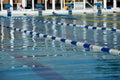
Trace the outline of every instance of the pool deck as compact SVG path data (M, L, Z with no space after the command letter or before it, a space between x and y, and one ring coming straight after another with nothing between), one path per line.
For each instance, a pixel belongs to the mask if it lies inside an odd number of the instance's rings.
M20 10L18 11L12 11L12 15L17 16L22 16L26 15L31 16L37 16L38 15L38 11L26 10ZM89 14L89 13L92 14L97 14L97 10L93 9L86 9L84 10L72 10L73 13L71 14L75 15L84 14L84 13ZM120 8L115 8L117 9L102 9L102 14L111 14L115 12L118 13L120 13ZM57 14L68 14L68 11L66 10L55 10L54 12ZM43 10L43 15L52 15L53 10ZM4 16L8 15L6 14L7 12L7 10L2 10L4 11L0 11L0 15Z

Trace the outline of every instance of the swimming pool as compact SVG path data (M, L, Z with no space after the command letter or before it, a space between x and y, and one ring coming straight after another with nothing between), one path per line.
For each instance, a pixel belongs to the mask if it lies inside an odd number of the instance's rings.
M60 42L55 40L51 40L45 37L52 36L53 36L52 39L56 37L77 41L85 43L89 43L95 45L104 47L108 47L112 49L120 50L120 32L119 34L120 25L119 20L120 22L120 17L118 14L114 15L106 15L100 16L94 15L90 15L68 16L44 16L46 17L29 16L5 17L1 16L0 19L0 29L1 33L0 38L1 42L0 43L1 48L0 49L0 79L3 80L97 80L119 80L120 76L120 68L119 55L117 56L109 54L105 52L93 52L88 49L89 48L84 48L73 45L67 44L63 42ZM40 35L35 36L33 32L37 32L43 34L44 34L43 37L38 36ZM80 27L82 26L86 26L87 24L87 27ZM30 31L28 35L27 31ZM95 26L91 28L90 26ZM95 27L100 27L96 29ZM108 29L101 28L104 27Z

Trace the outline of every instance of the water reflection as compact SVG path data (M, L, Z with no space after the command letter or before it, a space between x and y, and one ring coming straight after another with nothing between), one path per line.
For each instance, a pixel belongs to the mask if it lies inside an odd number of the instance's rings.
M98 29L94 30L94 36L93 34L94 38L94 41L95 45L98 45L98 30L96 30ZM98 25L98 23L96 21L94 24L94 27L97 27Z
M61 25L61 37L66 39L66 27L63 25ZM60 43L60 47L63 52L65 48L65 47L64 43ZM65 19L61 19L61 23L65 22Z
M25 49L26 50L29 44L28 38L26 34L27 33L22 33L23 43L23 49ZM27 17L24 16L22 24L23 24L22 27L23 30L27 30L27 19L26 21Z
M36 45L37 46L35 38L35 35L32 35L32 37L33 45L32 50L35 50ZM32 17L32 28L33 26L32 32L35 32L36 28L35 21L34 23L35 19L36 18Z
M83 28L83 38L85 44L87 41L87 29ZM86 26L87 23L85 19L83 22L84 25L82 26Z
M46 22L45 27L45 32L47 35L49 30L48 29L48 24ZM46 38L45 40L45 48L48 49L48 42L49 42ZM48 18L45 18L45 22L47 19Z
M77 27L73 27L73 38L76 42L77 40ZM74 20L73 19L73 24L78 24L76 22L78 21ZM74 46L73 49L73 51L76 51L76 46Z
M117 38L117 33L115 32L113 32L113 46L116 50L117 48L117 43L118 45L117 41L118 37ZM117 24L115 22L113 25L113 29L116 29L117 31ZM115 21L118 19L115 17L112 19Z
M108 41L107 37L109 37L107 35L107 33L108 35L107 30L103 30L103 37L104 47L107 47L108 45ZM103 24L104 28L107 28L107 22L104 22ZM106 20L106 18L103 18L103 20Z
M85 28L83 28L83 37L84 43L87 43L87 29ZM86 26L87 25L87 21L85 20L83 20L83 24L85 25L82 26ZM85 52L89 49L87 49L83 48L82 51ZM88 55L86 53L83 55Z
M52 34L53 36L57 36L57 32L56 25L52 25L52 29L53 33ZM52 46L54 50L55 52L56 50L55 41L53 39L52 42ZM52 18L53 24L57 23L56 22L55 18Z
M73 27L73 32L74 40L77 40L77 31L76 27ZM73 20L73 24L76 24L76 20Z
M11 46L10 47L11 49L9 50L14 51L14 38L15 40L14 34L14 30L10 30L10 42ZM11 16L10 21L10 27L13 28L14 28L14 20Z
M0 19L1 23L1 34L0 32L1 36L1 50L4 51L4 42L3 44L4 38L4 19L2 18L0 18L1 20Z
M33 77L36 77L33 75L35 72L35 75L38 74L37 77L39 74L39 77L43 76L48 76L52 74L57 72L59 73L70 80L71 78L74 80L74 79L78 79L79 80L80 78L84 80L86 79L89 80L88 78L95 80L98 78L99 80L101 77L101 80L106 79L104 78L108 79L107 77L114 79L119 78L120 74L120 63L118 58L117 60L115 56L110 57L112 56L108 55L101 55L101 53L99 58L97 53L97 58L92 56L89 54L85 53L86 54L85 56L76 54L75 53L72 49L70 54L70 52L67 52L67 48L71 49L75 48L68 45L67 47L64 43L60 43L60 45L62 52L61 51L57 52L52 52L52 54L50 50L51 44L49 48L49 43L52 44L52 48L54 51L58 51L57 48L58 48L56 42L45 39L45 44L44 46L48 49L44 50L41 50L39 47L39 52L35 50L38 41L37 40L33 34L32 39L33 44L34 45L30 44L31 37L29 41L29 39L25 33L22 33L22 39L23 43L22 47L25 49L27 49L26 52L22 53L24 52L22 50L18 52L17 51L7 52L6 50L6 53L12 53L9 55L11 55L16 58L7 59L9 58L8 54L7 56L2 55L4 58L4 60L5 66L8 70L9 69L10 65L12 69L16 69L14 70L9 70L12 71L18 71L20 75L23 75L23 79L25 79L24 77L28 75L26 74L32 74ZM50 30L48 27L49 27L48 24L45 23L45 33L49 35L48 33L51 29L52 27L52 34L53 36L57 36L58 31L59 33L57 26L53 25L50 26ZM15 48L15 42L16 42L19 37L15 37L15 32L11 30L10 31L10 43L11 49L14 48ZM87 39L89 39L87 33L89 34L89 30L85 29L83 29L81 33L80 31L79 34L83 34L82 40L83 38L85 43L86 41L87 43ZM1 22L2 26L1 27L1 48L4 48L4 45L2 45L3 42L5 37L8 37L6 36L4 37L5 32L4 31L4 26L3 28L4 23ZM60 25L61 36L62 38L66 38L66 26L62 25L61 27ZM98 38L98 31L96 30L94 30L94 35L91 34L91 36L94 36L94 41L97 46ZM108 39L108 33L104 31L103 34L103 39L99 39L102 40L104 40L104 44L107 43ZM77 40L77 28L75 27L73 27L73 32L69 33L73 35L74 35L74 39ZM22 29L28 30L25 16L22 23L23 23ZM35 18L32 18L32 29L33 33L37 28L36 29L36 25L34 22ZM113 33L113 40L113 44L117 44L114 42L118 40L117 37L117 33ZM4 75L9 75L9 77L14 76L14 75L15 74L19 76L16 78L20 77L19 75L15 73L13 74L9 74L6 70L6 74L5 72ZM10 27L14 27L13 23L16 21L9 21L11 22ZM61 18L61 22L65 22L65 20ZM94 22L94 26L96 26L99 24L95 23ZM56 75L53 75L53 79L55 79ZM76 53L82 53L84 52L79 51ZM85 23L84 27L87 24L85 20L84 23ZM31 46L29 50L28 48L29 44ZM5 63L9 61L10 61L10 62L7 64ZM76 21L73 21L73 23L76 23ZM51 53L49 54L43 54L45 53ZM12 59L15 61L11 61L10 60ZM31 47L33 49L30 51ZM46 66L42 65L44 64L48 66ZM62 79L61 79L58 77L60 80L64 80ZM83 77L79 76L82 75ZM54 19L53 19L53 20L57 21ZM104 26L106 25L107 26L105 23ZM22 73L26 72L25 73L25 74ZM49 75L47 74L48 72L49 74ZM29 78L28 76L27 80ZM49 80L49 79L50 78L46 79ZM9 45L8 43L7 46ZM85 76L88 75L87 77ZM0 63L1 65L1 61ZM8 66L9 64L9 68Z

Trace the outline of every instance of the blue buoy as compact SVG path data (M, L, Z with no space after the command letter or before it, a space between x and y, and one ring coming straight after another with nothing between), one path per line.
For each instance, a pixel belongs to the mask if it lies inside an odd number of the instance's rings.
M98 7L102 6L102 4L100 3L96 3L94 4Z
M10 4L6 4L5 7L6 8L8 9L12 7L12 5Z
M100 9L98 9L98 15L101 15L102 14L102 10Z
M68 15L72 15L72 10L71 9L73 5L74 4L66 4L67 7L68 5Z
M68 15L72 15L72 10L68 10Z
M42 10L39 10L38 12L39 16L42 15Z
M6 4L5 7L7 10L7 16L12 16L12 11L11 13L10 8L13 6L10 4Z
M42 4L36 4L36 7L39 8L43 8Z
M102 9L101 8L102 4L98 2L99 3L95 3L96 7L97 6L98 11L98 15L99 17L102 13Z
M7 16L12 16L12 15L11 11L7 11Z
M70 4L65 4L69 7L72 7L74 5Z
M107 9L111 9L111 6L107 6Z
M38 15L41 16L42 15L42 11L43 5L41 4L36 4L36 6L38 9Z

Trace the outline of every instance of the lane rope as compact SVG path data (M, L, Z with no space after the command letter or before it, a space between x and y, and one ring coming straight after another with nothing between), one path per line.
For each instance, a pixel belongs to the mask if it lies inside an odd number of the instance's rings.
M100 23L104 22L114 24L120 24L120 22L119 21L115 21L105 20L96 20L86 19L84 19L88 17L82 18L84 17L80 18L79 17L75 17L71 18L73 17L69 18L71 17L61 16L43 16L43 18L54 18L52 17L57 18L63 18L70 19L68 18L75 20L86 20L88 22L102 22Z
M28 31L23 29L10 27L8 26L2 26L4 27L8 29L9 29L20 32L26 33L28 35L36 36L38 38L43 38L56 41L61 42L72 45L77 46L81 48L88 49L93 52L104 52L114 55L120 55L120 51L116 49L111 49L107 47L98 46L87 43L85 43L78 41L67 39L54 36L46 35L47 34L42 34L38 32Z
M65 23L52 21L44 20L34 20L35 22L39 22L51 24L57 25L66 26L79 27L92 30L100 30L104 31L107 30L108 31L120 33L120 29L114 28L100 27L93 26L87 25L81 25L75 24ZM14 18L17 19L24 19L22 18ZM32 19L25 19L29 21Z
M108 31L120 33L120 29L114 28L100 27L92 26L88 25L84 25L72 24L68 23L56 22L43 20L34 20L35 22L39 22L52 24L64 26L70 26L75 27L79 27L92 30L100 30L104 31L107 30ZM17 20L23 19L25 18L15 18L13 19L19 19ZM31 19L27 19L25 20L31 21Z

